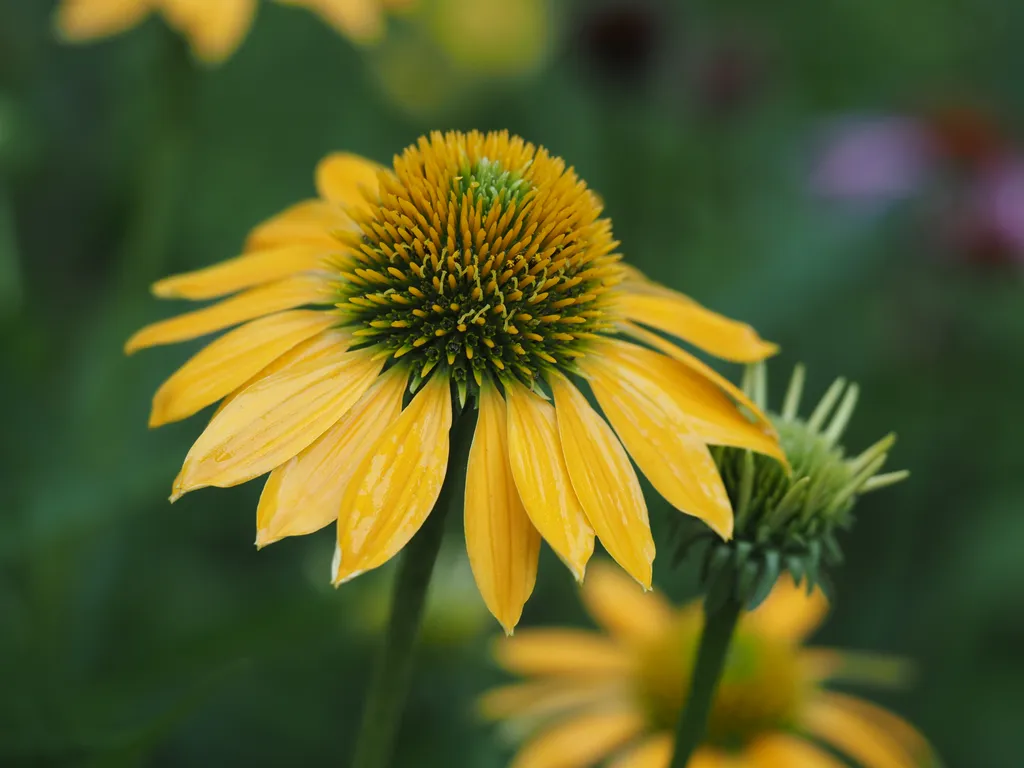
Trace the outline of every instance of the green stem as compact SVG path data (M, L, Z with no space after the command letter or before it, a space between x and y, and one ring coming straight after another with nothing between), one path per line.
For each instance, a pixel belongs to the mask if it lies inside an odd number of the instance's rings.
M731 595L711 612L705 611L705 621L692 677L692 683L676 729L675 750L670 768L684 768L704 738L708 720L716 691L725 666L726 659L735 629L743 608L743 603Z
M363 716L356 744L353 768L384 768L390 763L412 676L414 655L431 576L443 538L446 516L450 508L462 507L466 460L475 422L472 413L465 412L456 417L451 432L450 452L444 483L433 509L422 527L405 547L394 586L389 622L364 706Z

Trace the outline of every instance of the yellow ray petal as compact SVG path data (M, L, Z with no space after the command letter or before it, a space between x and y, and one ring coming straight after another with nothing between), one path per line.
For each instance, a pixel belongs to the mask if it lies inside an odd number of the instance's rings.
M584 396L561 374L553 373L548 377L555 403L555 412L562 452L575 492L594 531L610 555L646 589L650 589L655 548L649 525L647 506L637 477L628 456L610 427L591 407Z
M229 332L210 343L188 361L161 386L154 397L149 426L155 427L188 417L239 388L275 360L298 344L336 324L338 319L327 311L295 310L260 318Z
M337 247L339 243L332 233L337 231L350 230L355 226L352 221L337 204L317 199L300 202L263 222L253 229L246 240L245 251L247 252L300 244L315 244L327 247Z
M542 732L524 746L511 763L511 768L587 768L594 765L639 734L643 728L643 719L638 712L630 710L582 714Z
M706 309L692 300L680 300L669 295L649 293L631 293L624 290L619 303L619 310L630 319L683 339L717 357L736 362L755 362L775 354L778 350L777 345L762 340L751 326L730 319Z
M637 584L623 574L620 570L601 560L590 565L587 578L581 589L583 602L589 614L617 640L632 644L642 644L662 635L673 621L674 615L672 608L659 593L642 591Z
M509 461L506 405L500 393L488 381L480 391L479 416L469 456L465 494L465 534L468 556L477 585L486 605L509 634L518 622L524 605L534 588L537 571L540 537L527 515L515 485Z
M378 172L385 170L378 164L353 154L339 152L326 156L318 165L316 171L316 184L319 195L327 201L340 204L344 207L357 209L367 207L367 201L376 200L379 193Z
M747 751L747 764L752 768L845 768L846 764L815 745L789 734L776 733L762 738L752 744Z
M740 388L695 356L664 338L636 324L626 321L620 324L626 333L680 362L692 370L710 381L751 412L756 421L771 427L770 420Z
M129 29L137 24L153 10L153 0L62 0L53 19L58 33L64 40L78 42L118 34Z
M257 512L257 546L262 547L286 537L311 533L336 520L344 493L364 456L399 415L407 382L407 373L403 368L395 367L379 377L356 404L341 419L310 446L271 473L261 496Z
M402 413L384 432L363 458L353 474L355 480L345 491L340 508L334 584L340 584L387 562L415 535L433 508L441 489L447 468L452 410L449 378L438 371L432 376Z
M526 629L513 636L496 641L494 655L498 664L510 672L526 676L547 676L616 679L625 679L633 670L633 654L605 637L591 631L567 629Z
M926 742L914 728L897 716L878 707L850 696L834 693L823 693L810 704L800 725L812 735L833 746L867 768L905 768L934 765L934 758Z
M253 22L256 10L256 0L218 0L214 3L207 0L160 0L164 13L170 24L188 37L195 55L208 64L218 64L233 54L247 34Z
M730 446L749 449L775 458L788 466L784 452L779 444L775 430L768 419L758 410L761 421L756 423L749 420L714 382L685 364L653 351L625 342L610 340L597 347L595 356L602 359L605 365L614 366L623 378L628 378L631 384L656 400L671 399L688 424L693 434L707 444Z
M306 7L316 13L343 35L356 42L365 44L379 40L385 30L379 0L278 0L286 4Z
M511 684L490 690L481 697L478 707L482 716L489 720L519 719L528 718L542 721L575 709L612 705L629 699L633 694L627 680L589 679L572 678L568 679L551 678L533 682Z
M541 535L568 566L578 581L582 581L587 563L593 552L594 534L572 485L561 447L554 407L518 383L510 382L505 386L508 403L508 423L509 455L512 472L522 502L530 519Z
M744 621L757 632L793 644L800 644L823 622L828 611L828 602L823 592L816 588L809 597L805 589L796 585L790 576L786 575L779 579L769 596L755 611L745 615Z
M330 251L319 245L294 245L253 252L198 270L161 279L153 285L152 292L160 298L179 298L197 300L215 298L244 289L278 280L302 272L314 270L324 265L324 258L330 258Z
M596 354L580 360L580 367L588 375L593 390L602 409L629 453L656 490L671 504L679 510L702 519L725 540L731 538L733 529L733 515L729 498L707 446L693 433L670 398L664 395L654 400L655 394L639 388L616 367L602 363Z
M331 302L332 294L329 283L320 276L300 275L254 288L204 308L149 325L134 334L125 345L125 352L130 355L137 350L197 338L266 315L310 304L321 304Z
M189 491L208 486L227 487L241 483L268 472L292 458L318 438L349 410L373 382L384 362L374 359L371 350L346 352L348 337L336 331L327 331L294 349L277 370L256 380L236 395L215 416L189 452L175 485L172 500Z

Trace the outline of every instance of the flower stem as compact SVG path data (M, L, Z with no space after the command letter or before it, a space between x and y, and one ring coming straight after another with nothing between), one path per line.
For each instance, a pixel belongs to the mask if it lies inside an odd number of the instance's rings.
M418 637L429 585L435 562L443 539L446 516L450 509L462 506L466 461L475 423L472 412L462 412L453 423L449 456L444 483L434 507L421 528L404 549L393 591L389 622L365 703L352 768L384 768L390 763L412 676L415 647Z
M731 591L729 597L721 602L711 611L705 610L705 622L698 650L689 693L676 728L675 749L670 768L685 768L704 737L711 708L725 664L732 638L743 608L743 602L732 595Z

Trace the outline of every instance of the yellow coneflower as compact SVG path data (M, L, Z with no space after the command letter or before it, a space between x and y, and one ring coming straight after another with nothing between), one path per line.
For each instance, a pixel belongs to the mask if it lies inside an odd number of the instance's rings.
M210 306L146 327L129 340L126 351L191 339L239 325L198 353L160 388L153 403L152 427L185 418L221 399L225 400L192 448L174 485L172 500L196 488L233 486L269 472L257 513L258 546L337 523L337 549L331 577L337 585L386 562L407 544L428 517L446 480L453 420L472 425L472 409L478 409L465 483L465 532L471 565L485 603L510 632L534 586L541 536L581 581L597 538L630 575L649 588L655 550L643 495L629 456L673 507L705 520L722 538L732 535L732 508L707 444L741 447L782 458L772 427L742 392L668 340L663 355L621 337L643 332L634 321L677 336L717 356L736 361L758 360L775 351L748 326L727 319L623 266L598 199L562 160L508 133L452 133L426 136L397 156L391 170L346 153L329 156L316 170L320 199L300 203L254 229L243 255L209 268L159 281L153 291L162 298L210 299L234 294ZM608 421L600 418L572 378L585 377ZM751 420L739 412L736 401L750 408Z
M229 57L237 48L248 33L256 13L258 0L62 0L55 18L58 31L65 40L79 42L115 35L134 27L153 12L160 12L171 26L187 38L197 57L208 63L218 63ZM315 12L344 35L358 42L367 42L377 39L383 31L385 9L407 5L409 0L277 0L283 4L303 6Z
M488 692L481 703L485 716L536 732L511 763L516 768L584 768L601 764L616 768L667 768L672 756L674 727L692 674L692 659L700 637L704 613L697 603L675 610L657 593L643 593L611 567L594 565L582 590L583 603L608 635L578 629L532 629L498 641L496 657L505 669L531 679ZM828 606L820 590L809 596L786 577L761 606L741 619L710 714L705 740L688 764L693 768L841 768L846 764L831 754L833 750L868 768L921 768L938 764L926 740L902 718L863 699L825 689L829 681L868 682L878 678L878 667L894 667L893 662L830 649L802 648L802 643L822 622Z

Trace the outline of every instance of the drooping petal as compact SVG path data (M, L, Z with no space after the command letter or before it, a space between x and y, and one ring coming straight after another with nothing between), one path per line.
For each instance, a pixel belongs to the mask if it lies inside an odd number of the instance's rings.
M757 362L778 352L777 345L762 340L753 328L746 324L732 320L705 308L691 299L675 298L669 294L635 293L624 290L618 304L620 311L630 319L683 339L717 357L736 362Z
M63 0L58 7L54 20L58 34L65 40L78 42L118 34L129 29L137 24L153 10L153 0Z
M246 240L245 251L249 252L302 244L311 245L320 245L330 248L338 246L338 242L332 233L352 229L355 225L338 204L317 199L300 202L263 222L253 229Z
M384 432L399 417L407 381L407 372L398 366L380 376L347 413L315 442L292 459L273 470L268 479L260 499L257 512L257 546L262 547L286 537L311 533L336 520L344 493L362 459Z
M207 345L168 379L155 394L149 424L154 427L186 418L234 391L296 345L336 324L338 319L327 311L295 310L260 318L227 333Z
M775 458L788 466L773 426L765 415L755 410L761 420L756 423L749 420L713 381L684 363L630 343L610 340L601 344L595 356L607 366L613 366L621 377L653 399L663 402L672 401L695 435L708 444L730 446L749 449Z
M802 643L824 620L829 608L827 599L822 591L816 588L811 595L807 595L806 589L795 584L790 576L786 575L779 579L769 596L756 610L746 615L743 619L759 633L796 645Z
M547 678L539 681L506 685L489 691L479 700L479 711L483 717L490 720L523 719L549 720L555 716L579 708L594 708L628 700L632 693L628 680L571 678Z
M289 278L263 286L256 287L207 307L146 326L134 334L125 345L125 353L130 354L141 349L193 339L266 315L306 305L328 303L332 296L329 283L319 276L303 275Z
M468 554L475 580L486 605L509 634L518 622L524 605L534 588L538 563L540 536L527 515L516 487L509 460L506 405L500 393L489 381L481 388L478 420L469 456L465 494L465 535Z
M642 644L662 635L670 625L674 616L673 610L660 593L642 591L635 582L625 576L622 571L603 561L597 561L590 566L587 577L581 589L582 600L589 614L618 641L629 644Z
M819 747L795 736L782 733L773 733L754 742L747 748L747 764L752 768L845 768L846 764Z
M277 369L259 378L233 397L215 416L189 452L174 487L172 500L189 491L208 486L229 487L266 473L292 458L322 435L355 404L378 375L384 361L374 360L370 350L346 351L349 337L336 331L327 331L294 349Z
M770 420L747 395L744 391L698 358L670 341L638 325L627 321L621 324L624 331L628 334L668 356L682 363L695 372L712 382L749 411L758 423L771 426Z
M340 506L334 584L340 584L387 562L415 535L433 508L441 489L447 468L452 410L449 378L436 372L416 395L408 406L367 452L352 475L355 480L346 489Z
M316 171L316 184L319 195L326 200L356 210L367 207L367 201L376 199L379 193L378 172L385 170L378 164L353 154L339 152L326 156L318 165Z
M569 629L524 629L514 636L500 639L495 646L495 657L498 664L508 671L525 676L549 676L595 678L622 678L629 675L633 668L633 655L625 648L594 632Z
M924 738L908 723L890 712L851 696L835 693L822 693L808 706L800 726L814 736L830 744L867 768L904 768L936 765L934 755Z
M319 245L292 245L253 252L195 271L164 278L154 284L151 291L160 298L178 298L196 300L216 298L247 288L268 283L303 272L314 270L322 266L330 251Z
M641 733L644 726L640 712L628 710L601 712L580 715L542 732L522 748L511 763L511 768L589 768Z
M207 0L161 0L162 9L170 24L188 37L195 55L208 64L219 64L234 53L251 28L256 11L256 0L218 0L214 3Z
M548 378L554 398L556 419L565 463L576 494L593 529L609 554L646 589L650 589L655 547L649 524L647 506L637 477L628 456L611 428L591 407L584 396L560 373L552 373Z
M513 476L524 507L530 519L541 535L568 566L578 581L582 581L587 563L593 552L594 534L572 485L561 446L554 407L518 383L507 383L509 456Z
M629 453L656 490L671 504L679 510L702 519L724 539L732 538L733 514L729 498L707 446L694 434L671 399L639 388L615 367L604 364L594 355L582 359L579 364L590 380L591 386L602 409Z

